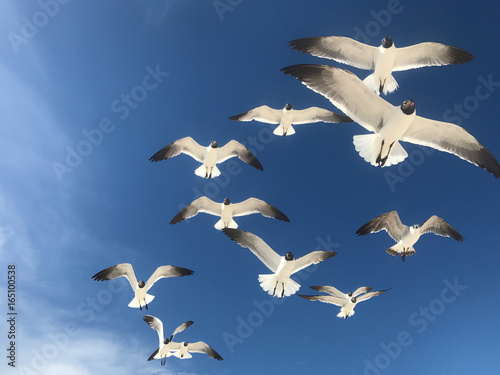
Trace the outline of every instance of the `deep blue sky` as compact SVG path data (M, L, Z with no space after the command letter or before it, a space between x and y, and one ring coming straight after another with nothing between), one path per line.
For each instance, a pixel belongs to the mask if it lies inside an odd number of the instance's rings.
M320 1L209 1L179 0L70 1L49 8L51 17L40 6L51 1L36 2L4 1L0 6L0 108L2 116L0 139L0 293L6 311L7 264L17 265L17 371L8 367L4 356L0 365L9 374L237 374L276 373L299 374L447 374L494 373L499 325L498 220L500 182L487 172L452 155L403 144L411 159L403 165L383 169L370 166L355 152L351 137L367 132L357 124L316 124L297 127L295 136L269 138L270 127L262 123L234 123L227 118L263 104L280 109L288 102L299 109L314 105L337 111L329 101L279 71L284 66L302 63L330 64L351 70L363 79L370 73L293 51L286 42L301 37L332 35L352 37L377 45L388 34L398 47L431 40L459 47L475 54L474 62L459 66L426 68L394 74L401 88L385 98L394 105L414 98L419 116L458 122L500 159L499 86L480 88L481 100L475 94L484 79L500 83L498 5L488 2L437 3L433 1L346 2ZM260 287L256 275L269 272L249 250L240 247L212 227L218 219L204 214L170 227L169 222L178 210L198 196L198 191L220 202L226 197L237 202L252 196L262 199L282 210L291 220L289 224L254 215L236 219L241 229L256 233L281 255L292 250L298 257L319 247L339 254L296 279L302 286L299 293L314 294L310 285L332 285L347 292L362 286L392 290L357 306L355 316L344 321L335 317L340 308L291 296L284 301L270 298ZM196 323L176 338L180 341L205 341L222 355L223 363L198 354L188 361L169 359L166 366L145 360L157 347L157 334L142 321L143 312L126 307L133 295L128 286L121 291L114 290L120 283L92 281L92 274L123 261L133 263L139 280L147 278L159 265L170 264L195 270L192 277L160 280L150 291L156 297L147 312L163 320L167 333L188 319ZM203 180L192 173L199 163L184 155L154 164L147 159L163 146L187 135L200 143L260 140L253 149L264 168L263 173L239 161L240 172L226 179ZM367 220L396 209L405 225L420 224L433 214L443 217L467 239L462 243L431 235L423 236L406 262L384 253L394 243L385 232L358 238L354 231ZM85 149L86 132L94 133L96 146ZM0 342L7 347L5 314ZM218 15L214 4L234 4ZM81 159L65 159L80 146ZM452 294L447 283L467 286ZM460 116L452 110L457 104L467 106ZM140 102L127 102L126 95L134 95ZM100 125L106 131L101 138L95 134ZM146 77L157 70L157 81ZM270 308L263 315L256 305Z

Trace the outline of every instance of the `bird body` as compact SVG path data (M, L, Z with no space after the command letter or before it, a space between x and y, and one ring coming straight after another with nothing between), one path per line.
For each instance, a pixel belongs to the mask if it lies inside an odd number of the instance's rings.
M211 358L212 358L220 361L224 359L212 348L207 344L201 341L192 343L184 342L180 343L172 342L170 347L171 355L181 359L187 359L192 358L191 353L200 353L207 354Z
M258 278L260 285L264 291L273 296L280 297L286 297L295 294L300 288L299 284L290 278L291 275L294 271L294 265L295 261L292 253L287 253L286 257L282 257L275 273L271 274L260 274Z
M398 85L392 74L396 55L396 47L392 42L390 47L384 47L384 41L378 48L378 53L375 59L374 72L363 80L363 81L370 89L378 94L382 92L385 94L395 91L397 89Z

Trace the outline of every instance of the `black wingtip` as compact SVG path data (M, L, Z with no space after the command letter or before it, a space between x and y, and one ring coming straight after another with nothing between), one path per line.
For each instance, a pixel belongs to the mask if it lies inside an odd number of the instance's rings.
M233 121L240 121L240 118L248 112L245 112L243 113L229 117L228 119L232 120Z
M176 270L180 273L180 277L186 276L190 276L194 274L194 271L181 267L176 267Z
M302 38L289 41L288 44L292 49L303 53L304 54L308 54L311 52L311 48L314 48L317 44L318 40L320 40L320 37L308 37L306 38Z

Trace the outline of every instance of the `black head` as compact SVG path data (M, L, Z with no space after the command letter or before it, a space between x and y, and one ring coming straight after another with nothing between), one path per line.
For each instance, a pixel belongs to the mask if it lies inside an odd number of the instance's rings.
M187 342L183 342L182 345L186 347L187 347L189 343Z
M292 105L289 103L287 103L285 107L286 110L291 110L292 109Z
M169 339L167 339L165 338L163 342L164 342L165 346L166 345L169 343Z
M410 115L413 114L415 110L414 102L411 98L410 100L405 100L400 107L404 114Z
M224 205L228 205L231 204L230 200L227 198L225 198L223 202Z
M217 148L218 146L217 142L216 141L212 141L210 145L211 148Z
M420 228L420 225L416 224L412 226L414 227L412 228L416 229Z
M356 303L357 300L356 297L352 297L351 300L352 303Z
M289 252L287 252L285 256L285 260L289 261L294 260L294 258L293 253Z
M393 42L390 36L386 36L386 37L382 39L382 45L384 48L388 48L392 47L393 43Z
M143 281L139 281L138 283L138 287L140 288L144 288L145 286L145 282Z
M352 296L352 292L349 292L348 295L350 298Z

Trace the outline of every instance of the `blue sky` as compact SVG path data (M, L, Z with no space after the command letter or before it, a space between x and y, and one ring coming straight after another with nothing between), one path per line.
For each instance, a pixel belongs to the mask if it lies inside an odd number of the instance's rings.
M194 1L190 0L60 1L2 2L0 6L0 108L2 115L0 133L0 295L6 296L7 264L17 265L17 368L10 368L4 356L0 365L7 374L247 374L264 373L405 374L494 373L498 328L498 235L499 181L489 173L450 154L403 143L410 157L403 165L380 169L368 164L355 152L351 137L366 131L357 124L314 124L297 127L295 136L270 138L271 128L263 123L234 123L227 118L263 104L280 109L288 102L298 109L313 105L337 111L329 101L278 70L289 65L304 63L339 65L363 78L370 73L293 51L286 43L295 38L330 35L347 36L377 45L388 34L399 47L426 41L440 42L465 49L475 56L474 62L458 66L426 68L394 73L401 88L385 98L394 105L414 98L419 116L459 123L500 159L498 115L500 74L495 46L499 45L498 5L475 3L444 4L428 1L382 1L351 4L328 1ZM291 220L289 224L255 215L237 219L241 229L257 234L281 255L290 250L298 256L319 248L338 252L337 256L298 276L302 294L313 294L310 285L332 285L347 292L362 286L392 290L357 307L355 316L346 320L337 319L338 308L293 296L283 300L272 299L260 287L256 275L269 272L249 250L240 247L213 228L217 218L204 214L172 226L168 224L178 211L201 194L221 202L226 196L236 203L253 195L281 209ZM133 292L119 282L94 282L90 276L105 268L125 261L133 264L139 279L147 278L159 265L170 264L195 270L193 277L160 280L150 291L156 297L147 312L163 320L167 332L188 319L196 323L176 339L208 342L224 359L223 363L198 354L188 361L169 359L166 366L145 360L157 347L157 334L142 321L142 312L127 307ZM238 173L204 181L193 173L198 164L186 155L154 164L147 159L163 146L188 135L203 145L235 139L248 145L264 166L263 173L239 161ZM404 224L422 223L434 213L445 219L466 238L463 243L431 235L422 237L405 263L384 252L393 242L385 232L357 238L355 230L373 217L397 209ZM8 325L3 318L1 341L6 348Z

